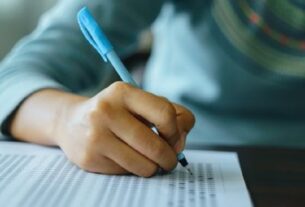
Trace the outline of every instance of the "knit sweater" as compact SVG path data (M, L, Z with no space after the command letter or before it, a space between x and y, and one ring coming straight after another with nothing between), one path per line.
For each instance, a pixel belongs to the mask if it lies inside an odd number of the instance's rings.
M110 0L63 0L43 16L37 28L28 36L21 40L7 56L0 66L0 119L1 133L6 134L10 117L25 99L35 92L47 88L54 88L80 94L94 94L106 87L111 82L114 71L106 65L86 41L79 30L76 19L77 11L84 5L88 6L122 58L132 54L137 49L139 33L151 27L154 34L154 41L151 58L148 63L144 77L144 89L189 107L195 114L197 121L187 141L191 145L205 144L240 145L271 145L301 147L305 146L305 96L304 91L305 79L305 4L299 0L268 0L264 1L240 0L169 0Z

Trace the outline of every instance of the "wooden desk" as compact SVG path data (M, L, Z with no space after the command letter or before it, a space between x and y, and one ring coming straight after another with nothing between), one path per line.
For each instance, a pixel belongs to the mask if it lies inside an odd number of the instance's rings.
M207 149L229 151L237 151L245 180L251 195L254 206L261 207L284 207L305 206L305 150L295 149L283 149L248 147L215 147Z

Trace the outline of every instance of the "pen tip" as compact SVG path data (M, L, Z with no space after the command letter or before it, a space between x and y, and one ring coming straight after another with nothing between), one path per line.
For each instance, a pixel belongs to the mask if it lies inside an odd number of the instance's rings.
M193 177L193 173L190 168L186 167L186 169Z

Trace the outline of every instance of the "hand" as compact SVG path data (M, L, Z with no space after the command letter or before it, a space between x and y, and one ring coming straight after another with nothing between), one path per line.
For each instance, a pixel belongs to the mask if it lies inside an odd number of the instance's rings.
M62 127L58 127L58 142L60 146L69 158L75 163L82 168L89 171L110 174L120 174L130 172L137 175L147 177L151 176L156 172L159 167L167 171L173 170L177 163L176 153L182 150L184 146L186 135L193 126L194 122L194 117L191 112L181 106L172 103L165 99L146 92L121 82L116 82L91 99L82 101L71 108L69 113L63 120ZM151 130L149 123L155 124L160 134L161 138Z
M17 112L12 124L11 133L20 140L60 146L70 160L80 167L91 172L110 174L121 174L132 173L140 176L149 177L153 175L159 167L167 171L173 170L177 163L176 153L183 150L187 134L194 124L194 117L190 111L183 107L173 103L162 97L156 96L122 82L116 82L92 98L89 98L54 90L47 90L38 92L25 101ZM151 130L151 123L156 126L160 134L160 137Z

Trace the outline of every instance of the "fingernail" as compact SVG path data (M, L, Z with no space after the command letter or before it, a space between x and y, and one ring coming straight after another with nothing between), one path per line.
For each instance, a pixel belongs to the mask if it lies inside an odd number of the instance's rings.
M183 150L185 146L185 142L187 134L188 133L184 132L180 135L180 138L176 144L175 147L174 146L176 152L178 153L182 151L183 151Z

